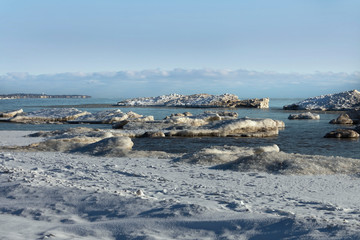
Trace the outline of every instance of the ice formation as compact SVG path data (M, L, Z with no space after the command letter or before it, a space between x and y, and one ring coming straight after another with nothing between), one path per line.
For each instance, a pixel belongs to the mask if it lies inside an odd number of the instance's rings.
M269 108L269 98L256 99L240 100L236 95L230 94L215 95L205 94L182 95L178 94L171 94L154 97L147 97L128 99L117 103L122 106L156 106L179 107L221 107L234 108L238 107L261 108Z
M356 90L352 90L334 94L323 95L316 97L309 98L294 104L284 106L283 108L287 110L321 110L325 111L332 110L347 110L356 108L360 106L360 92Z
M111 124L116 122L120 122L125 120L130 121L150 121L154 120L154 116L143 116L134 112L130 111L126 113L122 112L120 109L110 110L106 110L93 113L88 112L79 110L75 108L52 108L50 109L44 109L32 112L27 113L23 113L22 110L14 111L7 113L2 113L4 119L10 122L23 123L94 123Z
M32 112L22 115L18 115L13 118L10 119L11 122L34 123L39 122L65 122L71 120L73 120L81 116L89 114L88 112L79 110L74 108L52 108L50 109L44 109Z
M124 122L121 126L122 129L128 131L133 131L141 129L147 132L161 132L168 137L202 137L206 136L213 137L264 137L277 136L279 130L285 127L284 122L278 120L266 119L255 119L245 118L237 119L237 114L222 112L218 113L210 112L206 112L195 116L176 116L168 117L164 120L141 122Z
M294 114L290 114L288 118L289 119L291 120L298 119L315 120L319 120L320 119L320 115L311 113L312 112L305 112L307 113Z
M53 151L79 153L85 153L93 155L100 155L123 156L128 151L132 150L133 143L129 137L125 136L121 133L89 128L80 127L78 128L71 128L64 130L60 130L45 132L41 131L29 135L29 137L39 137L44 138L44 141L33 143L27 146L13 147L8 147L8 149L13 150L38 151Z
M131 111L130 111L126 113L122 112L119 108L115 110L107 110L94 113L90 113L79 117L72 121L69 121L69 123L97 123L110 124L126 120L131 121L150 121L154 120L154 116L148 116L144 117L144 116Z
M245 172L265 172L274 174L295 175L332 174L359 174L360 161L357 159L338 157L314 155L307 155L281 152L277 145L270 145L272 146L250 147L220 146L203 149L195 153L185 155L174 160L177 162L185 162L193 164L203 164L211 166L211 168L216 169L229 170Z
M186 154L183 156L174 160L174 161L178 162L197 163L201 164L212 165L234 161L240 157L249 156L255 154L260 154L264 152L279 152L280 150L278 146L274 144L275 145L256 147L257 148L251 147L247 147L225 146L217 146L203 149L195 153L190 154Z
M0 117L3 118L10 118L14 117L19 114L23 113L23 109L19 109L17 110L8 111L4 112L0 112Z

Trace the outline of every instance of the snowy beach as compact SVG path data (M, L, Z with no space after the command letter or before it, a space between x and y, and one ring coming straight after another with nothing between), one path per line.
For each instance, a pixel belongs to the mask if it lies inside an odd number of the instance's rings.
M175 161L171 158L117 157L96 157L88 155L53 152L10 152L2 151L0 155L1 169L1 195L0 234L3 239L356 239L360 238L360 206L358 202L359 184L359 175L355 172L348 174L331 174L325 175L315 174L281 174L250 170L242 172L213 169L206 165ZM13 131L0 131L0 146L27 145L45 139L24 137L31 132Z

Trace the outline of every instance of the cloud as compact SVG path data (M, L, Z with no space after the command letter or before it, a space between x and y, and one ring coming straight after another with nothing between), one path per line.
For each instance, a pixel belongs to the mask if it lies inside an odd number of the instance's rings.
M176 92L186 94L204 92L212 94L219 94L227 92L236 94L245 97L305 97L348 90L356 88L360 89L360 72L350 73L316 72L311 74L289 73L282 73L267 71L253 71L241 69L235 70L222 69L218 70L214 69L184 69L179 68L170 70L160 70L160 69L136 71L100 72L86 73L81 72L34 75L26 73L8 73L4 75L0 75L1 93L27 92L39 93L37 92L44 92L48 94L87 94L96 97L124 97L151 96Z

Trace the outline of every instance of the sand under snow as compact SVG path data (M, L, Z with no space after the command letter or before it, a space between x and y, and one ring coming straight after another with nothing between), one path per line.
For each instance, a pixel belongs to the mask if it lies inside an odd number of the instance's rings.
M360 184L359 174L303 175L286 175L257 171L247 171L243 172L214 169L204 164L191 164L171 159L134 157L104 157L55 152L23 152L0 152L0 239L191 239L360 239L360 206L359 202ZM33 138L23 137L30 132L0 131L0 146L25 145L45 140L42 138Z

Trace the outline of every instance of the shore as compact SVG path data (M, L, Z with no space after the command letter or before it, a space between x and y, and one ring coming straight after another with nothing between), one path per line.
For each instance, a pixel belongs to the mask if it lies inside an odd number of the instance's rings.
M360 188L358 175L283 175L260 172L242 172L215 170L206 166L175 162L171 159L147 158L133 158L97 157L85 155L54 152L1 152L0 233L3 239L188 239L360 239L360 206L358 202L358 195ZM0 146L26 145L43 139L23 137L30 132L0 131Z

